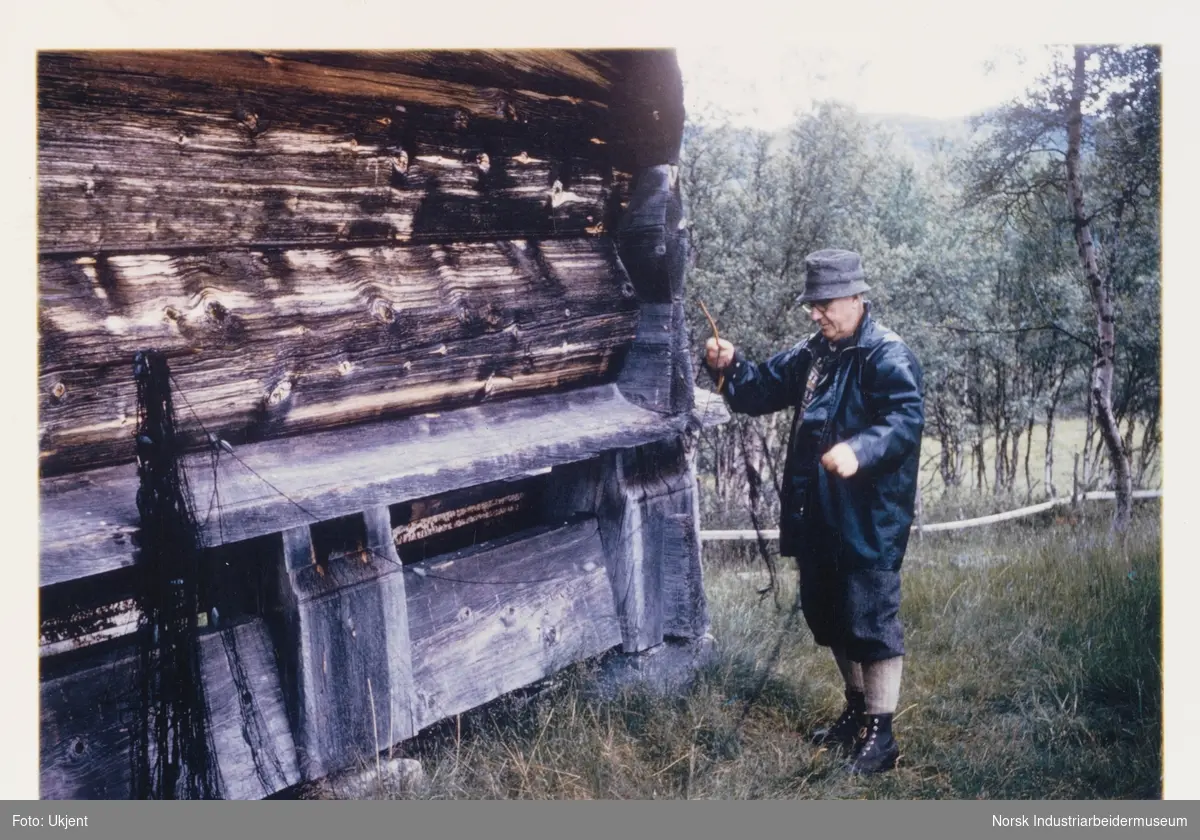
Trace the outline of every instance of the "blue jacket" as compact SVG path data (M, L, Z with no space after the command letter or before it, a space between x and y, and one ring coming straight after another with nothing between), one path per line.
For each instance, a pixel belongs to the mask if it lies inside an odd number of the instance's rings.
M858 330L849 344L837 352L828 392L821 400L828 410L815 436L800 434L798 419L793 420L781 493L780 551L782 555L836 563L841 569L900 569L913 520L918 478L920 442L924 424L921 366L913 353L895 333L872 320L869 302ZM824 339L818 333L760 364L737 357L727 373L726 400L733 411L757 416L800 405L815 343ZM860 462L856 474L845 480L819 466L821 456L838 442L847 442Z

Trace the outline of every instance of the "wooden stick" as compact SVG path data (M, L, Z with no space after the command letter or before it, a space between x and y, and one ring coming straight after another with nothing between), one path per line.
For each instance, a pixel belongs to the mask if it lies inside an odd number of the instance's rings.
M703 301L698 299L698 302L708 321L713 332L713 337L718 343L718 359L719 357L719 343L720 339L717 324L709 312ZM717 394L721 393L724 382L724 374L722 371L718 377L716 388Z

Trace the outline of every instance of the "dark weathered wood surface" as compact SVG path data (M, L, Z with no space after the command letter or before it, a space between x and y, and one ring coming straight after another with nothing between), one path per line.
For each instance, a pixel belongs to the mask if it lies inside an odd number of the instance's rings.
M659 556L653 552L662 546L650 537L657 533L655 523L647 519L651 512L637 490L639 483L636 465L623 452L613 452L602 459L597 515L604 548L606 566L621 627L623 651L633 653L652 647L662 642L661 577L662 569Z
M43 475L132 460L137 395L130 367L136 351L154 347L170 357L179 429L197 440L203 428L233 443L311 431L423 410L437 410L602 380L636 333L637 303L609 239L584 238L567 241L485 243L335 251L221 252L183 256L152 255L43 261L40 270L39 424Z
M633 195L621 218L616 236L621 259L643 304L637 334L618 380L621 389L630 399L650 409L671 413L690 411L694 404L693 385L696 357L688 333L683 308L685 304L684 279L690 245L678 179L678 167L658 164L638 171Z
M310 530L302 526L285 532L282 574L289 597L281 598L287 631L280 642L292 659L284 684L294 710L298 759L304 778L314 779L375 755L378 751L413 735L411 703L412 677L404 575L391 542L387 508L372 508L365 517L362 547L370 550L326 558L314 547Z
M221 515L212 510L214 478L208 454L201 453L184 460L208 543L233 542L360 511L375 504L394 503L503 479L594 456L606 450L633 446L679 434L689 417L666 417L632 406L611 385L545 395L447 412L269 441L238 448L235 457L223 453L215 477L220 493ZM43 586L96 574L132 564L137 523L135 466L121 465L41 480L41 582Z
M693 637L707 631L708 621L701 576L695 504L695 479L679 437L610 454L600 462L598 517L623 636L623 650L628 653L642 651L661 643L665 634Z
M138 713L138 661L135 646L125 645L100 652L85 662L45 669L41 683L40 796L46 799L125 799L131 796L130 730ZM259 798L298 780L296 759L284 709L272 649L262 622L258 620L200 636L206 701L221 793L226 798Z
M693 366L696 362L690 348L682 300L672 303L642 304L635 340L630 345L616 382L623 395L632 402L644 408L666 414L677 414L691 410L694 404L693 387Z
M603 551L595 519L569 526L406 567L412 642L416 724L421 728L548 676L574 662L602 653L622 641L604 564Z
M63 674L44 675L40 684L40 797L44 799L128 799L131 795L130 729L137 713L135 681L137 666L136 651L126 646L120 653L93 657L86 666Z
M300 781L295 747L280 686L274 650L264 622L258 619L202 636L200 642L205 695L209 713L209 729L216 754L220 795L226 799L259 799Z
M340 242L579 234L605 220L615 183L606 150L612 130L606 103L577 97L489 87L386 70L316 64L312 60L248 53L111 53L41 54L39 58L39 239L42 252L93 252L210 246L327 244Z
M303 505L301 510L226 454L217 474L223 508L219 523L215 512L207 520L209 542L234 541L254 533L272 533L289 525L346 514L382 497L395 502L543 468L631 440L672 433L670 424L626 404L609 387L514 404L501 404L387 424L239 448L236 456ZM44 584L93 574L131 562L136 521L136 479L132 468L108 468L43 481L42 527L43 539L42 572ZM212 500L212 475L203 456L187 462L201 510Z
M632 196L622 214L616 234L620 256L642 300L663 303L682 299L684 278L689 248L687 223L683 213L677 166L657 165L637 171Z

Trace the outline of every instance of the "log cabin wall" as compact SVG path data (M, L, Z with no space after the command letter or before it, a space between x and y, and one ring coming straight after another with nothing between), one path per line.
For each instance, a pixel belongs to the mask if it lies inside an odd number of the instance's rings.
M46 53L39 55L39 428L41 457L42 779L43 797L129 796L128 726L138 661L128 644L138 615L130 596L137 555L134 352L154 347L169 358L188 469L215 583L205 593L201 653L222 796L255 798L337 770L443 719L615 647L632 654L709 629L700 573L695 480L686 438L694 426L691 363L682 309L686 235L676 171L683 118L681 81L672 51L377 53Z

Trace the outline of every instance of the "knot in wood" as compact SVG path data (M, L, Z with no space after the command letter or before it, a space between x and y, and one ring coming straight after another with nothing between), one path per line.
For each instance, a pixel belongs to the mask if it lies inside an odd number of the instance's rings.
M266 399L267 406L273 407L278 405L286 400L290 395L292 384L290 378L283 378L270 393Z
M480 153L477 157L477 164L481 172L486 174L490 169L490 159L487 153Z
M51 389L52 396L56 399L62 399L66 392L66 388L63 382L56 382Z
M395 312L391 304L386 301L376 298L370 303L370 311L373 317L386 324L392 324L395 320Z
M228 309L218 301L212 300L207 302L206 307L206 313L209 317L218 322L222 322L228 314Z
M168 319L174 321L178 321L181 316L180 312L173 306L168 306L164 308L164 316Z
M409 167L409 157L406 151L401 149L396 155L392 157L391 164L394 171L399 174L403 175L407 174Z

